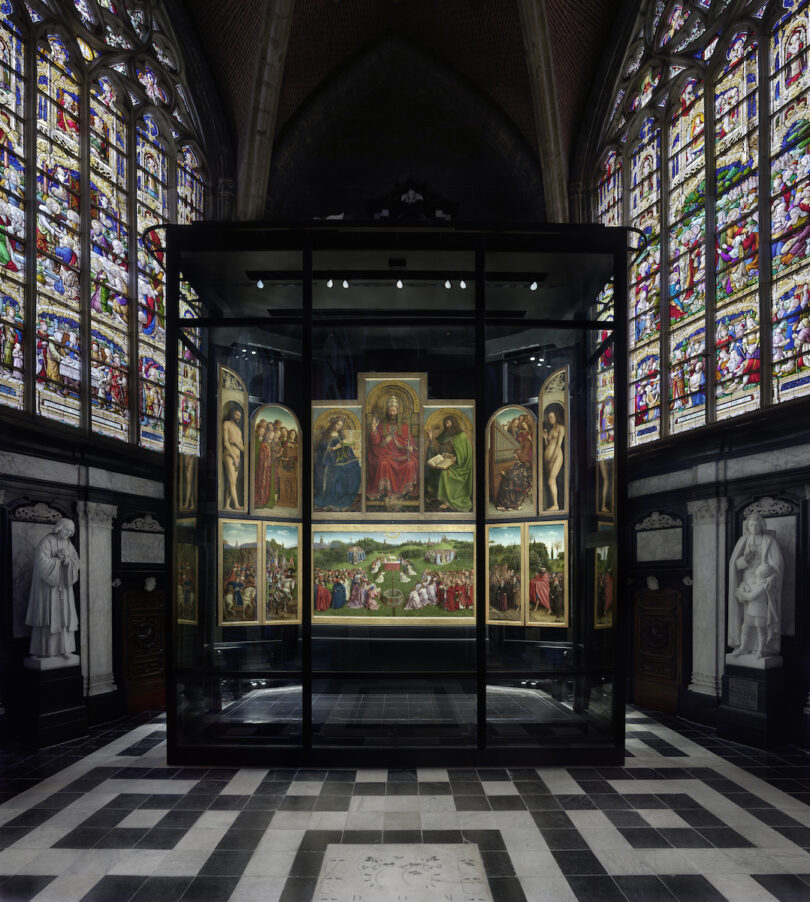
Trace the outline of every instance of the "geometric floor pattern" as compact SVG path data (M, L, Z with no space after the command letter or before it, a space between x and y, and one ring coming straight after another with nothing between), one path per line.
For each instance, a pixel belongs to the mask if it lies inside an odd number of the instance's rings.
M23 760L13 763L15 795L6 776L5 800L0 806L0 898L5 902L177 902L382 902L571 902L575 900L719 902L806 902L810 897L810 756L799 750L771 754L717 740L710 730L628 709L625 767L356 769L320 770L167 767L165 763L165 719L151 719L78 757L74 745L58 751L40 765L43 778L22 778Z

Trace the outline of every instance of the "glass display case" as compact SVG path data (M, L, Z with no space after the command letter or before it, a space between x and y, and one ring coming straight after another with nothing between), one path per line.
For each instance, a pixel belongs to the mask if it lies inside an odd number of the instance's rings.
M176 592L169 620L168 738L170 762L392 766L622 762L624 751L624 631L622 518L628 399L614 395L613 384L626 384L626 334L613 330L614 303L625 296L626 232L594 226L507 231L409 226L382 229L339 227L329 223L304 228L203 224L169 229L169 347L178 349L167 368L166 417L178 424L166 467L175 513L167 558Z

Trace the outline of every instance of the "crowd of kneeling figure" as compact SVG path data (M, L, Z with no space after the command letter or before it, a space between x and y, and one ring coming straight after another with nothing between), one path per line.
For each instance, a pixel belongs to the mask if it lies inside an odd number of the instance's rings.
M380 608L380 589L376 583L382 584L385 580L384 571L373 582L362 569L349 568L330 570L316 569L314 575L315 589L314 596L316 612L345 608L376 610ZM441 573L434 571L425 571L422 576L410 590L407 601L404 605L404 610L416 610L432 605L446 611L454 611L472 608L474 603L474 577L470 568Z

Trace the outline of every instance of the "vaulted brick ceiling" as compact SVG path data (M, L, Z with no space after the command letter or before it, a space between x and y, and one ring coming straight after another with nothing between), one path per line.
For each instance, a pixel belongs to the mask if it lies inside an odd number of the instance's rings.
M465 78L501 108L532 146L536 146L537 130L518 0L295 0L274 128L277 135L311 94L357 55L389 33L403 35ZM251 111L262 66L258 59L266 11L278 0L184 0L220 91L225 114L233 129L236 153L253 141ZM544 3L562 154L567 161L571 156L579 122L585 108L598 62L609 36L611 22L623 0L535 0Z

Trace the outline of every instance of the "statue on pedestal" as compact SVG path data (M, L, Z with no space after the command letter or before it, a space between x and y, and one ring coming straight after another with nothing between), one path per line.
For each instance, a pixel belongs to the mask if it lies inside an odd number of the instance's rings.
M775 533L766 529L765 519L761 513L754 513L745 522L743 534L734 547L729 566L729 643L734 649L732 655L754 654L758 659L780 655L782 595L782 586L784 570L784 558Z
M59 655L69 660L75 652L75 632L78 627L78 620L74 597L73 585L78 579L80 562L77 552L70 540L75 530L74 524L70 519L62 518L56 524L52 532L44 536L38 544L36 552L26 622L32 629L30 654L39 658L53 658Z

